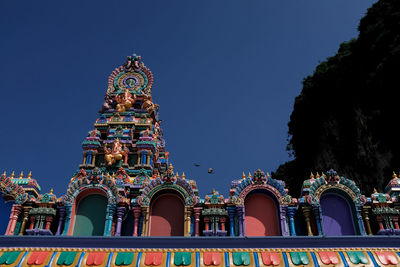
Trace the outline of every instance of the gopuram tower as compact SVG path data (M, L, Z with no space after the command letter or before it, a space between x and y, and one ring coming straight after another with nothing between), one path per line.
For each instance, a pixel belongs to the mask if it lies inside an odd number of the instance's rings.
M90 131L82 144L83 152L83 160L78 170L71 179L66 195L58 203L60 211L60 228L63 235L86 236L98 235L111 236L129 235L133 236L160 235L190 235L191 227L191 212L198 199L195 181L186 181L184 174L180 177L174 174L172 164L168 164L169 153L165 151L165 143L158 116L159 106L153 102L151 91L153 83L153 76L151 72L141 61L141 56L128 56L126 63L114 70L109 77L105 101L94 124L94 129ZM159 194L156 201L159 205L152 209L152 215L149 209L150 200L155 193ZM152 228L148 228L150 214L152 219ZM176 209L168 207L174 202ZM169 189L163 192L164 187ZM182 218L185 213L187 218ZM164 224L161 229L159 224Z

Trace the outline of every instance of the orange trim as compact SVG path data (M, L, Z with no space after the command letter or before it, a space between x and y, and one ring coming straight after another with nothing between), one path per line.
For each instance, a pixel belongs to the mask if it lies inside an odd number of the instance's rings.
M389 264L393 265L397 265L398 263L398 261L396 257L393 253L394 252L386 251L376 251L375 253L379 260L383 265L389 265Z
M86 265L91 266L98 266L102 264L103 264L105 257L106 253L104 252L90 252L86 260Z
M47 258L50 253L49 251L44 251L46 252L32 252L32 253L29 258L27 262L28 265L43 265Z
M278 252L261 252L261 256L263 264L268 266L272 265L275 266L279 266L280 264L280 256Z
M219 252L204 252L203 257L203 262L205 266L208 266L212 265L217 266L221 264L221 253Z
M333 264L335 265L339 263L339 260L335 252L331 251L326 251L322 252L323 251L319 252L318 253L323 264L330 265L328 264Z
M145 265L149 266L150 265L156 266L161 265L163 257L163 253L161 252L148 252L150 253L146 253L145 258Z

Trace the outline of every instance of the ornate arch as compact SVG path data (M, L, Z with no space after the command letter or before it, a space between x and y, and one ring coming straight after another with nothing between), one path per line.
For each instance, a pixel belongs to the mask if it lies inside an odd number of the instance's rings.
M354 181L344 177L339 177L335 170L331 170L326 173L326 176L323 176L315 180L312 184L310 188L309 195L307 202L310 202L310 204L318 204L323 193L329 190L335 189L345 193L349 196L354 203L362 205L366 202L366 196L362 195L360 189L356 185Z
M0 194L2 194L5 199L12 200L14 200L17 204L21 204L31 199L29 196L25 191L23 187L11 181L10 177L7 177L5 173L3 173L0 177Z
M156 179L152 180L149 184L144 187L142 194L137 199L139 206L149 206L151 201L155 194L161 191L166 190L171 190L176 192L182 197L185 202L185 206L193 206L198 203L198 198L195 194L189 182L184 179L179 178L173 183L167 183L162 181L160 177Z
M246 197L250 192L254 190L261 189L266 190L270 192L275 196L277 201L281 204L287 205L292 203L293 200L291 196L287 194L287 190L285 189L283 181L277 180L265 175L261 170L257 170L252 177L250 176L241 180L235 188L234 190L234 194L231 200L234 204L240 205L244 205L244 201Z
M117 187L115 183L111 178L100 173L95 171L88 176L84 170L82 169L72 180L69 185L67 191L66 195L64 197L64 203L69 204L73 204L77 196L82 192L87 189L93 188L98 189L104 191L106 195L108 200L108 204L116 204L119 199L118 191Z
M132 56L128 56L126 63L119 67L114 70L109 77L108 82L108 87L107 94L113 94L128 89L132 93L140 94L143 92L146 94L150 93L153 83L153 76L151 72L141 61L141 57L134 54Z

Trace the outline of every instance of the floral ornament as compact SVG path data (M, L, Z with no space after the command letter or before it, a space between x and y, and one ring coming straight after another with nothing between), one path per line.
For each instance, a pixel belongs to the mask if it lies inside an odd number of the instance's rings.
M326 177L326 179L328 183L338 183L340 182L340 178L335 170L332 169L326 172L327 179Z
M259 168L258 170L254 172L253 181L255 183L259 184L264 183L266 182L266 178L264 172L262 172Z

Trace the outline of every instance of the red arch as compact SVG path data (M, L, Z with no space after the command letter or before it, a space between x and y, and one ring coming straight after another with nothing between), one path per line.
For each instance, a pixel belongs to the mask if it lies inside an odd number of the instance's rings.
M164 193L156 198L151 202L150 211L149 236L184 236L184 203L182 199L178 196L174 194L170 193Z
M265 194L261 193L256 193L247 196L244 203L245 205L245 230L246 236L276 236L280 235L279 221L278 214L278 210L275 202L272 198Z

